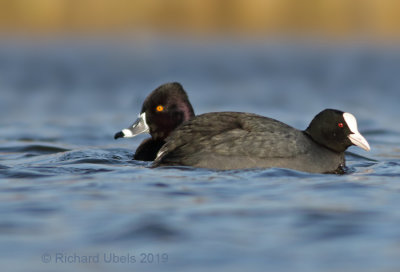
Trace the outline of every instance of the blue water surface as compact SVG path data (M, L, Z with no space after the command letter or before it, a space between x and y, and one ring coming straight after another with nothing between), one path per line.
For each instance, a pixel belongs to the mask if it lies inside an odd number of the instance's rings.
M0 46L0 244L2 271L305 271L400 271L400 266L400 76L400 47L366 45L361 43L328 45L308 43L259 41L244 41L225 39L203 41L166 38L151 39L85 39L62 39L49 41L5 40ZM187 91L197 114L213 111L245 111L273 117L300 129L305 129L316 113L326 108L335 108L351 112L357 117L360 130L372 147L371 153L351 146L347 156L348 172L344 175L309 174L285 169L257 169L221 171L184 167L148 168L149 163L131 160L135 149L146 136L114 141L113 134L131 124L139 113L144 98L159 85L171 81L180 81Z

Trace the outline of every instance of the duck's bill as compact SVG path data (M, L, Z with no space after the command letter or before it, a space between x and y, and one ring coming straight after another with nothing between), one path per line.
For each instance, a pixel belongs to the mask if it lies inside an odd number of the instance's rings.
M370 151L370 147L368 142L367 141L361 134L357 132L358 133L353 133L348 136L348 137L353 144L367 151Z
M114 137L114 139L123 138L127 138L134 137L140 134L149 132L149 128L146 122L145 113L142 113L139 117L134 123L131 127L124 129L121 131L116 133Z

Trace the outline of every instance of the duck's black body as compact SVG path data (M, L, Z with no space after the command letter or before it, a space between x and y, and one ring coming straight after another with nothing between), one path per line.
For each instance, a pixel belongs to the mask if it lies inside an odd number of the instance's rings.
M210 113L200 115L182 125L167 138L166 143L161 149L153 166L180 165L226 170L231 169L254 168L266 168L275 167L295 169L300 171L320 173L337 172L345 165L344 150L353 143L346 137L347 127L336 129L336 124L345 121L341 120L343 112L331 110L326 110L317 115L307 130L301 131L273 119L249 113L228 112ZM330 136L324 134L335 134L336 139L340 136L340 144L325 144L325 138ZM334 122L334 130L330 131L323 128L325 122ZM322 120L314 121L322 115ZM321 133L315 133L314 130L321 131Z
M136 160L147 161L154 161L158 152L163 145L165 144L165 140L155 140L152 138L148 138L144 140L143 140L136 150L133 158Z

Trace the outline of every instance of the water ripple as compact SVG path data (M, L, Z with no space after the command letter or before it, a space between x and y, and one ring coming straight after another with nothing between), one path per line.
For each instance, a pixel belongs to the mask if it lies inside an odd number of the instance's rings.
M24 145L18 146L4 147L0 147L0 152L7 153L26 153L34 155L48 154L52 154L57 153L69 151L69 149L64 148L56 146L37 144L33 144L35 145Z

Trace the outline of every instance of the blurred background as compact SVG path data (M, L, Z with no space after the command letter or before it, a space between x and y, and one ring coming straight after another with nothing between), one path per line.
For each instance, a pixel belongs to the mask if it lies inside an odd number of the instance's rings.
M235 34L261 36L302 34L341 38L366 37L380 39L397 39L400 33L400 2L396 0L306 0L302 1L292 0L172 0L168 1L158 0L82 0L78 1L70 0L0 0L0 28L3 33L11 33L48 34L83 33L87 34L98 33L102 34L129 31L152 31L159 32L170 31L192 35L201 34Z

